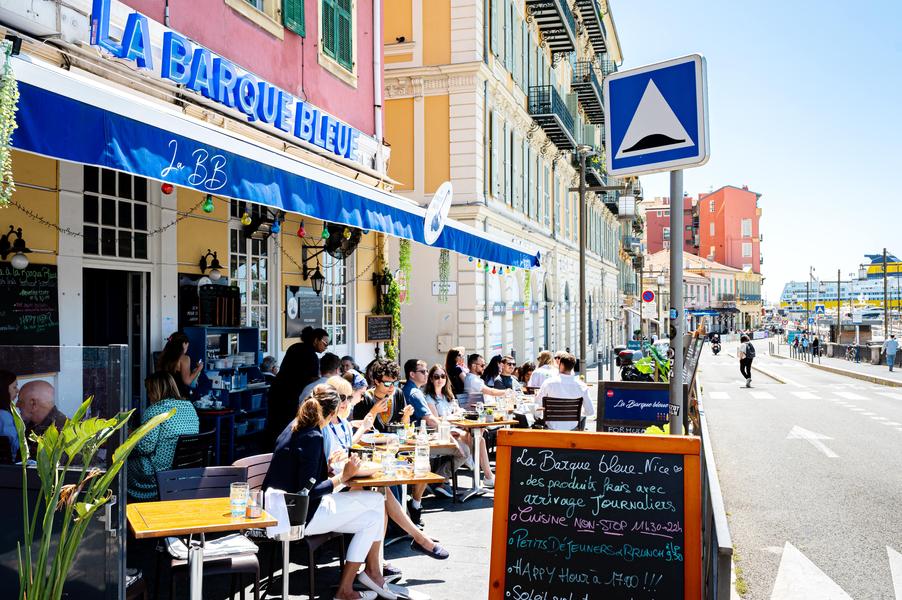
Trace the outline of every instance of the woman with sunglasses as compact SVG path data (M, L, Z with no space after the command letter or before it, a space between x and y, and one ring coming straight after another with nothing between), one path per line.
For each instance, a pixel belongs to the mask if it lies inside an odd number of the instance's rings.
M362 400L353 407L353 419L360 422L368 415L373 416L373 426L378 431L383 433L388 432L388 424L393 423L399 423L403 421L405 416L409 419L414 407L407 407L405 402L403 393L398 384L400 373L400 367L397 363L384 359L378 359L372 367L372 374L374 387L364 394Z
M341 402L338 409L331 422L323 428L325 442L325 455L333 472L339 472L350 454L350 449L372 425L371 417L367 414L360 428L353 434L351 424L347 421L353 402L353 386L341 376L330 377L325 385L332 387L338 392ZM394 494L385 494L386 515L412 538L411 548L433 558L443 560L449 557L449 552L429 537L425 536L405 512ZM383 573L389 580L394 575L399 576L401 571L387 565L387 569Z
M428 406L435 416L440 419L446 416L450 417L452 413L451 402L456 398L447 375L447 371L440 365L434 364L429 372L424 392L426 396ZM465 462L472 461L471 450L472 442L471 433L453 427L451 433L460 450L460 465L455 458L455 469ZM494 478L485 444L480 444L480 458L484 476L483 484L487 487L494 487Z

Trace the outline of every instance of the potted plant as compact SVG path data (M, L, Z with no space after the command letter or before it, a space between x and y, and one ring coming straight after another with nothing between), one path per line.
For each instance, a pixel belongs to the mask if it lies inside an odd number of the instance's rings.
M175 409L152 418L138 428L113 453L110 467L105 471L94 467L97 452L126 424L134 411L121 412L112 418L86 418L92 399L87 399L60 430L52 424L43 435L31 434L30 439L35 445L34 458L41 488L35 506L29 507L28 480L28 461L30 453L25 434L25 425L16 410L12 411L22 454L23 538L18 545L19 579L19 600L59 600L80 543L92 518L112 497L111 485L137 443L150 431L175 413ZM79 475L75 483L65 483L66 470L79 468ZM52 539L59 525L58 539Z

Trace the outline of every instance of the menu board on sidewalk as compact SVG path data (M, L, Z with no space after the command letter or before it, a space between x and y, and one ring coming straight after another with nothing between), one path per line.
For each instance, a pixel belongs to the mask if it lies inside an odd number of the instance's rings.
M705 336L699 335L694 337L687 335L684 340L684 346L685 350L682 377L683 383L691 386L695 378L705 339Z
M596 431L627 433L641 433L651 425L661 426L669 421L669 383L608 381L598 381L598 413L596 424ZM688 396L688 385L683 385L683 407ZM684 417L684 427L687 422Z
M665 600L699 598L701 594L701 516L700 447L698 438L679 436L629 436L601 433L499 430L489 596L490 600L525 600L563 598L570 600Z

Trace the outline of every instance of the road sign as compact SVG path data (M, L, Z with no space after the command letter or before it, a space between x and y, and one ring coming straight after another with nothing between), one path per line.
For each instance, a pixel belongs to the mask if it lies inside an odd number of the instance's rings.
M671 307L670 311L670 315L669 316L670 320L676 320L678 317L678 313L676 309Z
M813 317L809 317L808 319L808 323L810 324L814 324L815 322L815 318Z
M606 151L608 172L614 176L646 174L703 165L709 159L709 147L707 119L706 61L701 55L693 54L688 56L608 75L604 80Z
M815 314L825 314L825 305L820 304L815 306Z
M645 290L642 294L642 300L647 303L653 302L655 298L655 294L653 291L649 290Z

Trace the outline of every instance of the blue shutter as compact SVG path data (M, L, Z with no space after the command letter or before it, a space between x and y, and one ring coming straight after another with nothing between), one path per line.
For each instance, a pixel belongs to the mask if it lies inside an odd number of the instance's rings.
M499 6L502 2L502 0L491 0L490 10L491 28L491 48L495 56L499 56L499 34L501 27L499 20L500 15Z
M286 28L305 38L305 23L304 0L283 0L282 5L282 12L283 24Z

